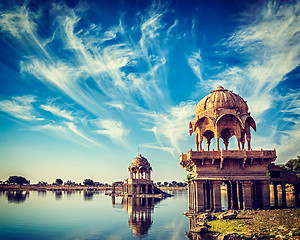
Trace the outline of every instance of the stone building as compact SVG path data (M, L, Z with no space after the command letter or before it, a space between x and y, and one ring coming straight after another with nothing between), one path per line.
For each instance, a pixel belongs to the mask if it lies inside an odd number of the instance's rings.
M140 194L153 194L154 192L154 185L152 180L151 179L151 173L152 169L147 159L140 154L135 158L134 158L131 164L128 169L130 174L130 178L123 181L122 184L121 182L117 182L113 184L113 192L114 194L115 190L114 188L116 183L120 183L122 186L122 193L125 194L133 195Z
M189 185L189 205L191 210L198 211L211 210L220 211L222 207L221 204L221 183L227 186L228 209L246 209L259 208L266 209L270 208L270 179L268 175L268 167L276 158L276 150L251 150L251 128L256 132L256 125L254 120L250 115L246 101L238 95L220 86L213 91L199 102L196 108L194 120L190 122L190 135L195 134L196 151L190 150L185 154L182 153L180 157L180 163L182 167L189 171L193 178ZM236 139L236 150L229 150L229 141L232 141L233 135ZM214 138L216 142L216 149L210 150L211 143ZM202 145L203 139L205 139L207 149L205 151ZM220 139L223 139L224 149L220 149Z

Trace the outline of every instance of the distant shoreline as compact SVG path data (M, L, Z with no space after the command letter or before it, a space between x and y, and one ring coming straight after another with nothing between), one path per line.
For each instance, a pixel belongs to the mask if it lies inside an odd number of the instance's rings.
M8 185L2 184L4 185L0 185L0 191L108 191L112 190L112 187L94 186L87 186L81 185L83 186L79 186L59 185L61 186L53 185L42 186L36 185L21 185L23 186L15 185ZM158 187L160 190L165 191L185 191L189 188L185 187ZM116 190L121 190L121 187L116 187Z

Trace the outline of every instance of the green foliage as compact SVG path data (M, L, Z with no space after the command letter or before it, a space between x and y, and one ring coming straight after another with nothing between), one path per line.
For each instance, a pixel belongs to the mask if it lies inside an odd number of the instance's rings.
M194 171L193 165L192 165L189 163L187 163L186 166L187 171L192 172Z
M187 179L186 180L188 184L189 184L194 177L194 175L192 174L187 174Z
M7 181L8 184L17 184L21 185L26 184L30 184L30 181L25 178L21 176L10 176Z
M291 159L283 166L287 169L293 173L295 173L299 178L300 176L300 155L295 159Z
M64 184L63 183L62 179L58 178L55 180L56 184L60 185Z

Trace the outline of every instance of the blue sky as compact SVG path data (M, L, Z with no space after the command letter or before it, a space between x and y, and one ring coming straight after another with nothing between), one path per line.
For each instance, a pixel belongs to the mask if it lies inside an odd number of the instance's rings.
M139 151L152 164L154 181L182 181L186 174L179 164L179 154L195 148L194 137L189 137L188 124L193 118L197 103L219 85L240 95L247 101L252 116L257 124L257 132L252 132L252 149L276 149L278 156L276 163L283 163L299 154L300 132L299 68L300 52L300 1L294 1L104 1L7 1L0 3L0 180L5 180L11 175L22 175L34 182L41 180L51 183L57 178L81 182L86 178L102 182L118 181L128 177L127 168ZM235 139L231 139L230 148L236 149Z

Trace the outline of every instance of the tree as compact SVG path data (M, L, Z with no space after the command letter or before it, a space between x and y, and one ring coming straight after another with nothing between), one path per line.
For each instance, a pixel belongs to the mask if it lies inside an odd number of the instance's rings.
M20 186L24 184L30 184L30 181L25 178L21 176L10 176L7 181L8 184L19 184Z
M293 173L295 173L299 178L300 176L300 155L295 159L291 159L283 166L287 169Z
M66 185L74 185L72 186L76 185L76 183L71 181L72 180L68 180L65 184Z
M38 184L40 186L46 186L48 183L44 181L39 181Z
M176 181L172 181L172 185L173 187L177 187L178 185L178 183Z
M55 180L56 184L61 185L63 184L63 180L59 178L58 178Z
M163 185L165 187L166 187L170 184L168 182L164 182Z
M161 187L161 182L157 182L157 186L160 187Z
M83 182L84 185L93 186L95 185L93 181L94 180L89 179L85 179Z

